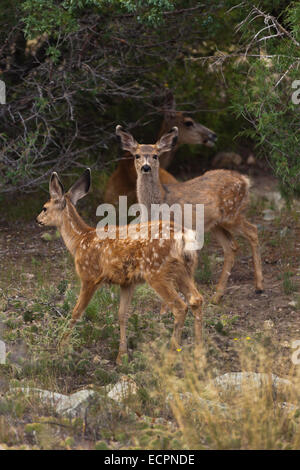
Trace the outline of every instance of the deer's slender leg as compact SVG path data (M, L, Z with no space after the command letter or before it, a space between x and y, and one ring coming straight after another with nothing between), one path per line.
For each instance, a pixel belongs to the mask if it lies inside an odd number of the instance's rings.
M91 282L82 281L79 296L76 304L74 308L72 313L72 317L68 325L68 331L65 333L60 341L60 347L64 346L67 343L71 333L71 330L78 319L80 318L92 297L94 293L98 286L98 284Z
M72 327L82 315L98 286L98 285L93 282L82 281L81 287L78 299L72 313L72 317L69 326Z
M174 328L172 337L171 341L172 347L176 349L180 347L182 331L184 324L185 319L187 312L187 306L177 293L174 287L170 281L166 281L166 278L159 276L155 278L147 278L147 281L152 288L156 291L166 305L172 312L174 316Z
M160 310L160 316L162 316L168 313L168 308L167 304L163 303L162 304Z
M116 360L117 364L122 364L122 356L127 353L127 342L126 335L127 315L128 310L134 291L135 287L133 284L128 286L120 286L120 298L119 313L120 335L120 339L119 350L118 355Z
M255 284L256 289L257 293L263 292L263 282L262 265L261 258L259 250L259 241L258 236L257 227L245 219L242 215L239 219L239 224L235 225L234 229L241 235L250 243L252 254L254 270Z
M222 247L224 254L224 262L222 272L216 288L216 292L212 299L212 303L218 303L223 295L225 291L228 279L231 273L232 268L234 264L235 256L235 252L237 249L237 244L234 238L231 233L221 227L217 226L212 229L211 231L215 237Z
M198 291L192 278L188 277L184 277L180 279L180 290L184 295L191 309L194 316L195 326L194 324L195 338L195 346L202 345L202 311L203 297Z

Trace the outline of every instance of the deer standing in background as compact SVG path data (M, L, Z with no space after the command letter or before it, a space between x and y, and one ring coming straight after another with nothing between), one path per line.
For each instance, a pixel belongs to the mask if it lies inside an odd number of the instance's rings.
M123 150L129 151L135 158L135 166L137 174L137 194L138 202L146 206L150 215L151 204L159 204L166 203L170 206L178 202L183 208L183 204L193 204L194 213L196 204L204 204L204 230L211 232L222 247L224 254L224 263L222 273L216 288L216 292L213 298L213 302L218 303L223 295L234 263L235 253L238 247L234 235L241 235L250 243L254 266L256 292L260 293L263 289L263 280L257 228L246 219L244 212L248 204L250 183L247 177L236 172L228 170L212 170L199 177L180 183L169 185L161 183L159 176L160 157L165 152L169 152L176 144L179 130L175 126L171 131L163 136L153 145L139 145L130 133L123 132L121 126L117 126L116 133L121 140Z
M196 253L188 248L196 232L181 233L179 238L175 234L174 226L171 224L170 238L151 238L149 234L153 224L158 225L160 231L164 231L164 225L160 222L150 222L135 225L141 230L146 228L148 237L140 238L128 236L125 238L119 237L121 228L116 227L116 239L104 237L105 228L101 229L100 237L98 230L87 225L79 215L75 207L78 200L88 193L91 181L90 170L87 170L66 194L56 172L52 174L49 185L50 199L44 206L37 218L38 224L44 226L54 226L58 228L66 246L74 258L76 270L81 282L80 294L72 313L70 328L80 318L96 290L104 283L120 285L120 304L119 309L120 339L119 352L117 358L118 365L122 362L122 357L127 351L126 329L127 311L136 285L145 281L153 288L173 313L175 318L174 330L172 338L172 343L175 348L179 347L181 339L181 333L188 307L176 291L182 292L195 317L195 343L199 346L201 342L202 322L202 304L203 298L194 285L193 275L196 263Z
M204 126L196 122L191 118L186 116L181 112L176 111L175 106L175 101L171 93L167 96L167 101L164 111L164 120L159 134L159 138L173 127L177 125L178 131L178 138L176 144L168 151L163 154L160 162L159 177L162 184L168 184L177 183L177 181L170 173L165 170L170 164L179 146L185 144L202 144L210 147L214 145L217 139L216 134L212 131ZM105 203L117 204L120 195L127 195L129 204L136 202L136 182L137 176L133 158L129 151L119 163L116 169L110 177L107 184L104 199Z

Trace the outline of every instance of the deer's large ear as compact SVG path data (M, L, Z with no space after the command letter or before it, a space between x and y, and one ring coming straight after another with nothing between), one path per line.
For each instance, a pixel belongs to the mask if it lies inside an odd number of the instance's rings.
M176 114L176 102L173 93L172 94L171 90L168 90L166 94L166 95L163 107L164 116L166 120L173 120Z
M134 154L138 146L138 144L131 134L123 131L121 126L119 124L116 128L116 134L121 143L122 149L131 153Z
M64 194L64 188L60 180L59 179L58 174L55 172L53 172L50 178L49 187L49 191L51 199L62 199L62 198Z
M78 200L85 196L89 191L91 186L91 171L88 167L88 169L86 169L82 176L73 185L68 192L70 199L74 206L76 205Z
M177 127L173 127L170 132L169 132L161 137L160 139L156 144L156 145L160 152L161 153L167 152L172 150L172 148L176 145L178 138L178 129Z

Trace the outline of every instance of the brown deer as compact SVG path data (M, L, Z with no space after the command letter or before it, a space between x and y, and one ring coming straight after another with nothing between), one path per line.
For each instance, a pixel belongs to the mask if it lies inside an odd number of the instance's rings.
M202 304L203 298L196 288L193 280L193 276L196 260L196 253L189 248L189 244L195 233L191 231L178 235L171 223L170 238L151 238L150 234L154 224L159 227L160 232L166 231L166 227L160 222L151 222L143 224L137 224L138 232L144 230L143 237L124 236L124 225L122 229L122 236L118 236L122 228L116 227L116 239L106 237L108 231L104 228L97 230L87 225L79 215L75 207L78 200L86 195L90 188L91 181L90 170L87 170L66 194L56 172L52 174L49 185L50 199L43 207L42 211L36 219L39 225L57 227L60 232L66 246L74 258L76 270L81 282L81 287L79 297L72 313L70 328L80 318L96 290L104 283L120 285L119 321L120 325L120 342L117 363L122 363L121 356L127 352L126 330L127 312L136 285L145 281L151 286L168 306L175 316L175 322L172 343L173 347L178 348L181 340L181 333L188 307L181 298L177 291L183 294L195 317L195 342L198 347L201 343L202 321Z
M170 164L179 146L185 144L202 144L210 147L214 145L217 139L216 134L206 127L198 123L191 118L186 116L181 112L176 111L175 106L175 101L171 92L167 98L167 102L164 109L164 120L158 137L160 137L170 130L172 127L177 126L178 130L178 138L176 144L168 151L163 154L160 161L159 176L162 184L168 184L177 183L177 181L170 173L165 170ZM119 163L116 169L110 177L107 184L104 199L105 203L117 204L120 195L126 195L130 204L136 202L136 181L137 177L133 158L129 151Z
M180 183L169 185L161 183L159 176L160 155L174 147L178 136L178 130L175 126L171 131L163 136L153 145L140 145L131 134L122 131L121 126L117 126L116 133L121 140L123 150L129 151L135 158L135 167L138 175L137 184L137 194L138 202L144 204L150 214L151 204L167 203L170 207L173 203L186 204L192 204L194 213L196 204L204 204L204 230L209 231L214 235L224 252L224 265L213 299L215 303L219 302L224 293L228 279L234 263L235 253L238 247L234 237L237 234L241 235L250 243L254 265L256 293L261 293L263 289L263 280L257 228L246 219L244 213L248 203L250 182L247 177L236 172L228 170L212 170L199 177ZM195 220L195 213L192 218Z

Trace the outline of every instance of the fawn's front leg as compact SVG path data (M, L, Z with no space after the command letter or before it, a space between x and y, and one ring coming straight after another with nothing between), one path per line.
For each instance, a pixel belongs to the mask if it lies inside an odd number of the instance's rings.
M135 286L133 285L127 286L120 286L120 298L119 313L120 335L120 339L119 350L118 355L116 361L117 364L122 364L122 356L127 353L127 340L126 335L127 315L128 307L131 301L133 294Z
M82 281L79 296L76 304L74 308L72 313L72 317L68 325L68 331L63 336L61 343L61 345L66 343L71 333L71 330L78 319L80 318L92 297L94 293L98 286L98 285L93 282Z

